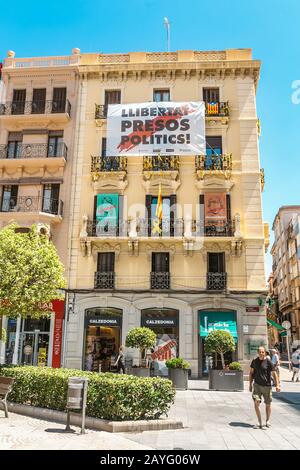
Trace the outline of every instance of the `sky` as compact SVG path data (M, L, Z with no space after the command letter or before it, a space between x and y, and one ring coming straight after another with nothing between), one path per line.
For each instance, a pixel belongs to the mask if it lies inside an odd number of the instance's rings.
M261 75L257 93L257 112L261 121L262 133L260 140L261 166L265 169L266 183L263 195L264 220L269 222L271 226L278 209L281 205L300 204L300 179L299 164L300 152L296 144L300 138L299 128L300 120L300 93L291 87L298 85L300 90L300 0L216 0L212 1L194 0L114 0L110 2L99 0L53 0L49 2L16 0L12 2L0 0L1 23L0 34L0 61L5 57L8 50L14 50L17 57L60 55L69 55L73 47L79 47L84 52L120 53L131 51L163 51L167 50L166 30L163 24L163 17L168 17L171 24L171 50L221 50L229 48L252 48L254 58L262 61ZM271 256L267 255L267 275L271 269ZM299 104L293 103L293 92L295 97Z

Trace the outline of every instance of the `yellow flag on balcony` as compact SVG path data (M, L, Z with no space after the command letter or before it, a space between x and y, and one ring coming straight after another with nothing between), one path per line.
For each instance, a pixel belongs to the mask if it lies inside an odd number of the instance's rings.
M163 210L162 203L162 197L161 184L159 184L159 189L157 202L156 211L156 215L160 222L162 219Z

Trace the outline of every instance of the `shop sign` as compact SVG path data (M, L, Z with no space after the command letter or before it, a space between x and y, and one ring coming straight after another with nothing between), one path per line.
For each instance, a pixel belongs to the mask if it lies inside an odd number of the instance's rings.
M247 306L246 308L246 312L259 312L259 306Z
M117 327L121 327L121 323L122 319L121 317L86 317L85 322L86 326L98 326Z
M52 303L55 314L54 323L53 341L52 352L52 368L59 368L61 364L61 358L62 342L63 330L64 308L64 301L60 300L54 300Z
M142 326L149 327L149 328L154 327L177 327L177 318L149 318L142 316Z

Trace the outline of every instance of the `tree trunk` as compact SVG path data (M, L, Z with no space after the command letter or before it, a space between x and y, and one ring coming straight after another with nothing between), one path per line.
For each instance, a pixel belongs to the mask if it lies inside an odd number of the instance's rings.
M220 352L222 364L222 368L225 369L224 355L223 352Z

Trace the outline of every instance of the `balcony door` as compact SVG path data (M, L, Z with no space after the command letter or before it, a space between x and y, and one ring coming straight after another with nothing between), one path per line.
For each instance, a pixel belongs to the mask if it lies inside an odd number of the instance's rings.
M13 92L12 109L11 113L14 114L24 114L25 108L26 93L26 89L14 89Z
M159 252L157 253L152 253L152 260L151 283L151 289L170 289L170 273L169 252Z
M203 101L207 103L215 103L220 101L219 92L219 88L203 88Z
M3 188L1 206L1 212L8 212L14 210L17 204L18 192L18 186L16 185L4 185Z
M67 90L64 86L64 88L54 88L53 91L52 113L61 113L65 112L66 108L66 96Z
M8 137L7 152L7 157L8 159L21 158L22 154L22 140L23 138L22 133L16 132L10 132Z
M95 288L104 289L114 289L115 265L115 252L104 252L102 253L98 253L97 266L97 271L95 277Z
M59 157L64 156L63 153L63 131L56 132L56 131L52 133L50 130L48 141L48 157Z
M45 186L44 184L43 199L43 212L45 212L53 214L58 214L59 197L59 193L60 185L58 184L46 184Z
M32 114L41 114L45 113L46 95L46 88L41 88L43 89L33 89L32 109Z
M225 255L222 251L221 253L208 253L208 272L213 273L224 273L225 271Z

